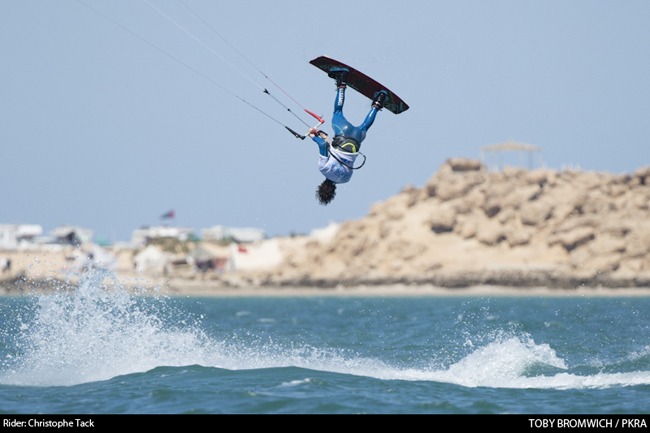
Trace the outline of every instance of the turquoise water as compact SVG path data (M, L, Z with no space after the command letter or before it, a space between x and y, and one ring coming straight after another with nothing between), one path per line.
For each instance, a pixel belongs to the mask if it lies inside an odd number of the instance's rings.
M140 297L118 289L109 291L99 283L105 275L95 270L74 293L0 298L0 413L11 414L179 414L183 413L262 414L340 414L487 413L504 414L648 414L650 406L650 298L575 297L394 297L170 298L150 293Z

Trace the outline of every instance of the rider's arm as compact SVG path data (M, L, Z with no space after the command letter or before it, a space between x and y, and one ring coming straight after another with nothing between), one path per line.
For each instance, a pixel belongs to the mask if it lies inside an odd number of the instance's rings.
M327 157L329 154L328 150L329 144L329 142L320 135L315 135L313 129L310 129L310 130L308 134L312 139L314 141L318 144L319 148L319 153L323 156Z

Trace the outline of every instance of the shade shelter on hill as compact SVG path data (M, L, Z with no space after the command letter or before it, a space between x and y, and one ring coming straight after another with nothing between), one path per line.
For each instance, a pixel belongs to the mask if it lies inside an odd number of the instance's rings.
M528 162L528 169L534 169L534 157L537 153L538 161L538 168L543 166L541 147L534 145L516 142L512 140L506 141L508 142L481 147L481 158L490 171L503 170L504 164L504 153L509 152L514 152L518 153L519 159L519 166L524 167L524 160L527 155ZM496 168L494 160L495 154L498 158L498 168ZM486 161L486 154L487 154L490 162Z

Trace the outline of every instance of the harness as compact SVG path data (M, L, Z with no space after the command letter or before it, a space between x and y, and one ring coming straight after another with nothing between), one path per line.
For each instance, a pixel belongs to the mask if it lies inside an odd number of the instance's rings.
M360 144L355 140L351 138L340 135L334 137L331 147L340 150L347 153L357 153L363 157L363 161L361 165L357 167L350 166L343 162L336 156L334 152L329 152L332 157L338 162L342 165L350 169L355 170L359 169L365 164L366 160L366 156L357 150L360 148Z

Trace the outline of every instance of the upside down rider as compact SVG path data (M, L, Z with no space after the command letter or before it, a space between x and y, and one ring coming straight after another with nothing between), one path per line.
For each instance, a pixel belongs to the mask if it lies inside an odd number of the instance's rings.
M319 186L316 193L316 197L320 204L326 205L334 199L336 192L336 184L349 182L353 173L355 160L359 154L359 150L368 130L372 125L378 111L382 109L387 92L383 90L375 94L370 111L361 126L354 126L347 121L342 112L345 98L346 82L349 70L342 68L332 68L328 74L331 78L335 78L337 89L332 125L335 136L330 144L326 133L310 128L307 134L319 145L319 170L326 178Z

